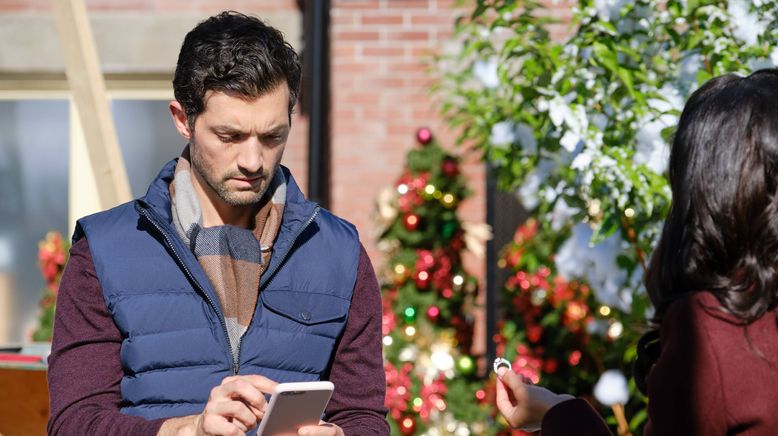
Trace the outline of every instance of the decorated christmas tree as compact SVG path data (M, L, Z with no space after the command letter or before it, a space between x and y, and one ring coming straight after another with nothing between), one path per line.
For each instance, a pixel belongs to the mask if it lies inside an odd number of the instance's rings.
M408 153L406 167L392 189L384 192L379 200L378 215L385 229L380 239L379 248L385 253L386 265L382 272L384 353L387 379L387 404L393 434L485 434L489 432L492 411L483 382L476 373L476 362L470 353L473 334L473 309L478 286L477 279L464 270L461 257L466 237L465 227L456 213L461 201L469 194L464 177L460 174L458 158L444 151L436 142L427 128L417 131L418 146Z

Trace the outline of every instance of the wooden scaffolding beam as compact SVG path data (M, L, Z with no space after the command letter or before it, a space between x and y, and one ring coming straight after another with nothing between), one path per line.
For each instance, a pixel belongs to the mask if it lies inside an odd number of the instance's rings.
M132 196L108 101L105 82L100 66L91 28L83 0L52 0L54 12L62 46L66 73L72 94L72 100L75 105L82 128L83 138L92 171L98 198L98 209L105 209L130 200Z

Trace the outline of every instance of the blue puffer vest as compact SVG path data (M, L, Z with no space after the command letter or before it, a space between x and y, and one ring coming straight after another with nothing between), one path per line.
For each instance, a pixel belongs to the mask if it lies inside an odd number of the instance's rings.
M288 170L283 168L288 180L287 197L282 223L267 270L262 276L260 296L253 319L242 340L238 362L232 359L226 328L215 291L190 249L183 244L171 224L169 189L175 166L175 159L166 165L143 198L79 220L73 242L86 235L107 306L123 336L120 355L125 375L121 382L122 412L151 419L201 413L211 389L227 376L235 374L259 374L279 382L318 380L327 376L335 345L345 326L355 283L360 247L357 233L354 227L304 198Z

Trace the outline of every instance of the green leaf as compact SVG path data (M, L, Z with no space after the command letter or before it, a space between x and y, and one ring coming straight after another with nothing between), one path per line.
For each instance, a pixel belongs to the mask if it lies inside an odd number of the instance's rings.
M636 92L634 88L634 84L631 71L625 68L618 68L617 73L620 78L624 84L629 95L634 99L636 98Z
M593 50L595 57L602 66L614 73L617 73L618 65L617 54L613 51L606 45L599 42L595 42L593 46Z

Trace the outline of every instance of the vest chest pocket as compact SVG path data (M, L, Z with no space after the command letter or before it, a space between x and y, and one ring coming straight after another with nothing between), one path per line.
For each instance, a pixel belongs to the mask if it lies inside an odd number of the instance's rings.
M340 333L347 319L350 301L332 295L301 292L289 290L264 290L260 296L263 307L263 324L270 328L336 338Z

